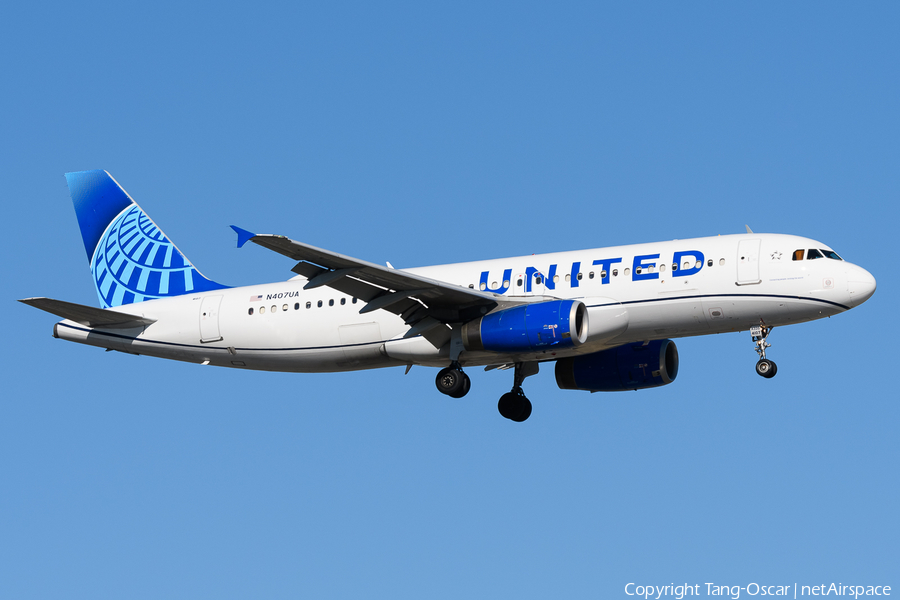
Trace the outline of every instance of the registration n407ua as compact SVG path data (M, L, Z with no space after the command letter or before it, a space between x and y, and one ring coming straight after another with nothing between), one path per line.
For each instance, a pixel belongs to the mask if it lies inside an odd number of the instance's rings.
M225 286L204 277L108 173L97 170L66 174L101 309L47 298L29 298L20 301L64 318L54 326L54 337L118 351L231 368L297 372L329 372L418 365L438 368L435 387L445 395L459 399L470 391L469 366L513 370L513 388L498 400L501 415L519 423L529 417L533 407L521 388L525 378L538 372L539 364L554 363L559 388L594 392L644 389L672 383L678 374L678 352L672 338L749 330L758 355L756 373L768 379L776 374L776 365L766 354L771 328L829 317L858 306L873 294L877 285L871 273L842 259L829 245L799 236L751 233L583 250L398 270L325 250L280 235L256 234L234 226L239 247L253 243L295 260L291 280L238 287Z

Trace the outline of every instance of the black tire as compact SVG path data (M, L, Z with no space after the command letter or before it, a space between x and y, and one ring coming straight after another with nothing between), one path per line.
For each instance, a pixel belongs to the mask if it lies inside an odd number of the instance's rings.
M521 391L512 391L503 395L498 402L498 410L502 416L515 422L522 422L530 417L532 410L532 404L524 395Z
M757 374L761 376L766 378L770 378L774 376L777 369L774 362L767 359L762 359L757 362L756 366L756 370Z
M464 382L464 376L466 380L467 378L462 372L457 369L447 367L440 370L436 377L435 382L437 389L443 394L452 396L463 388Z
M532 412L532 403L525 396L521 396L519 404L519 413L517 417L512 419L515 422L523 422L531 416Z
M519 401L520 395L514 392L508 392L501 396L498 402L498 410L503 417L512 420L518 415L520 410Z
M459 390L455 392L447 395L449 395L454 398L461 398L465 396L470 390L471 386L471 381L467 374L463 372L460 372L462 379L462 384Z

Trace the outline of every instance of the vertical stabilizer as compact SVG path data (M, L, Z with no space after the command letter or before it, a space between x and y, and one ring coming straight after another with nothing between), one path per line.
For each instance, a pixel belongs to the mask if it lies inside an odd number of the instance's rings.
M101 304L105 308L165 297L225 288L203 276L110 175L102 169L65 174L82 235L94 281Z

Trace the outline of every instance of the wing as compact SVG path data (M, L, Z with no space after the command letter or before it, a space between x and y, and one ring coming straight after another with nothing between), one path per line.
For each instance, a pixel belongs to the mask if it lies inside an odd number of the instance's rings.
M503 302L501 298L492 293L472 289L386 267L301 243L279 235L257 234L232 226L238 234L238 248L249 241L298 261L292 271L309 279L303 289L313 289L324 285L367 302L360 313L383 309L401 316L405 322L413 326L407 337L439 324L464 322L485 314Z
M107 309L102 309L43 297L20 299L19 301L63 318L79 323L88 327L118 328L138 327L151 324L156 320Z

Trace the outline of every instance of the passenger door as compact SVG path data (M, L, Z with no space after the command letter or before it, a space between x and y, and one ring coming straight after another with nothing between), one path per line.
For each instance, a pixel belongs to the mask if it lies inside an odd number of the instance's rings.
M202 299L200 311L200 331L201 343L209 343L219 341L223 339L219 330L219 309L223 295L216 295L212 296L207 296Z
M760 239L744 239L739 242L737 257L737 285L752 285L761 283L759 268Z

